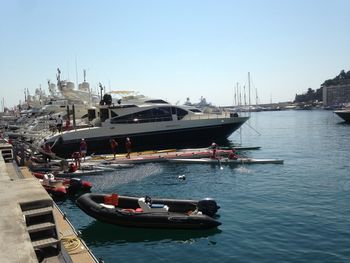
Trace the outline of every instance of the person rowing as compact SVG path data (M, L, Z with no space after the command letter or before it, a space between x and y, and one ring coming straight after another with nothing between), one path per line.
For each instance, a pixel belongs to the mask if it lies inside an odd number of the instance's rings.
M218 146L214 141L211 145L212 153L211 158L213 159L217 159L217 150Z
M214 141L211 145L212 151L212 155L210 157L211 159L215 159L217 160L221 170L223 169L222 165L221 164L220 157L217 156L217 152L218 146Z
M233 160L237 160L239 157L237 154L235 149L232 149L232 150L228 156L228 159Z

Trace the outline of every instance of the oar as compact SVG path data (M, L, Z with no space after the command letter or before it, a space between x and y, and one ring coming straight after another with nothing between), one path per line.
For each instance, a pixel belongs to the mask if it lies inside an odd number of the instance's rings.
M217 158L220 168L220 170L223 170L223 166L221 164L220 158Z

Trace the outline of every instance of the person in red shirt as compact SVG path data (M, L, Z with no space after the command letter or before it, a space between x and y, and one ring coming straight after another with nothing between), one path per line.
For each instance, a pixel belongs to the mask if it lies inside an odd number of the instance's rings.
M126 158L130 159L131 147L132 146L131 143L129 136L128 138L127 136L125 144L126 150L127 151Z
M214 141L211 146L212 149L212 153L211 158L213 159L217 159L217 149L218 147L216 143Z
M83 159L84 162L85 160L85 159L87 151L87 144L84 138L82 140L81 138L80 147L80 154Z
M71 173L75 172L78 168L77 165L73 164L75 163L70 163L69 168L68 172L69 171Z
M110 141L110 143L113 155L114 155L114 160L116 156L116 153L118 145L117 141L115 139L111 138Z
M228 159L235 160L237 160L239 156L237 155L235 149L232 149L232 152L228 155Z
M81 165L80 167L80 160L81 156L80 152L74 152L72 155L73 160L74 158L75 166L78 167L80 170Z
M65 127L66 131L69 131L70 129L70 119L68 118L67 117Z

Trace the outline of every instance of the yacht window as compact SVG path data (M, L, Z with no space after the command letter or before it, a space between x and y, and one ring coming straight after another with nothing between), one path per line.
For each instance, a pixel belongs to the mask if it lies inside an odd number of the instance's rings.
M107 119L109 118L109 110L107 109L101 109L100 112L101 116L100 114L101 122L103 122Z
M195 108L192 108L188 110L192 111L190 112L201 113L201 111L200 110Z
M154 108L138 112L131 114L118 117L115 117L111 119L111 123L115 123L113 124L120 123L138 123L153 122L168 121L172 120L170 107L161 107L157 108Z
M135 105L129 104L131 105L119 105L109 107L112 109L129 108L138 107Z
M88 109L88 120L91 121L96 118L96 110L94 109Z
M181 108L176 107L178 108L176 108L178 119L179 120L180 120L189 113L187 111Z
M145 101L145 103L149 103L162 104L169 104L169 103L163 100L159 99L157 100L149 100Z
M170 109L170 107L159 107L161 108L157 108L153 109L153 112L154 116L164 117L171 116Z
M111 118L116 117L119 115L117 114L113 111L111 111Z

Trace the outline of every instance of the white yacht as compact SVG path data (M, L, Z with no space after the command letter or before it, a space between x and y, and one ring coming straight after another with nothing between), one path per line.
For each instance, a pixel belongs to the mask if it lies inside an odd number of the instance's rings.
M135 96L125 96L114 104L111 95L105 94L100 106L88 110L88 116L92 127L68 131L46 138L49 143L53 146L53 151L58 155L64 157L70 156L74 152L79 150L79 143L83 137L88 144L88 154L97 153L106 153L110 152L110 146L109 142L110 138L116 139L118 143L118 152L125 152L125 141L128 136L131 139L133 151L137 150L175 148L188 147L196 142L203 142L202 146L208 146L214 141L222 140L227 138L245 122L250 117L240 117L236 114L224 113L220 115L216 114L204 113L197 108L189 106L183 106L173 105L161 99L154 99L145 97L141 95Z

